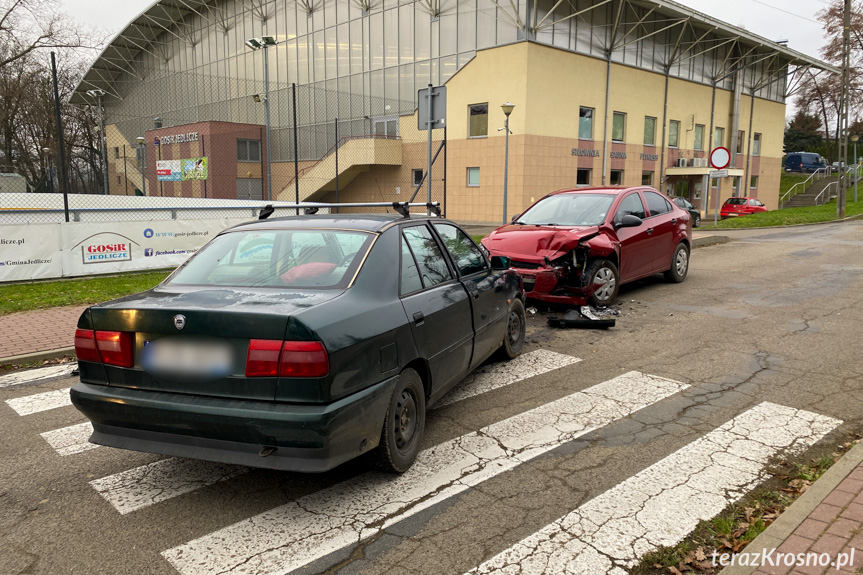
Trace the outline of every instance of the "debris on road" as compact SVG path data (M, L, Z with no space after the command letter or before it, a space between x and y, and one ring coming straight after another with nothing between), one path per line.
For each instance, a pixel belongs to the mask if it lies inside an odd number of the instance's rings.
M553 327L570 328L605 329L615 326L616 319L605 319L597 314L598 310L589 306L581 306L579 310L570 310L566 312L562 318L557 316L552 316L548 318L548 325ZM615 311L612 311L606 315L615 315Z

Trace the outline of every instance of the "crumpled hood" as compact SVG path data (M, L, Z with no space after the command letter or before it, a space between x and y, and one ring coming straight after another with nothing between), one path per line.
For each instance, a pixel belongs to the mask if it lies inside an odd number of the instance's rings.
M523 261L541 263L546 258L553 260L572 250L578 243L580 239L595 235L599 232L599 226L569 227L560 227L525 225L514 225L510 224L497 229L482 240L483 245L487 248L492 255L500 255Z

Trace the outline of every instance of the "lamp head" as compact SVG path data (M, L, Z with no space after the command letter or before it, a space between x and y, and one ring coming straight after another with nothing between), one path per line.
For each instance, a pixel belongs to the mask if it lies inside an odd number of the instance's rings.
M248 47L254 50L256 50L260 48L262 44L261 45L261 40L257 38L252 38L248 40L245 43Z
M513 110L515 106L515 105L509 102L507 102L501 106L501 108L506 116L509 117Z
M272 46L277 44L278 43L274 37L272 36L262 36L260 39L263 45L268 46Z
M852 135L850 138L852 142L856 143L859 141L860 137L859 135Z
M101 97L105 95L104 91L100 89L94 89L90 90L87 90L87 95L88 95L95 98L96 97Z
M253 101L256 103L266 102L267 100L266 96L263 94L254 94L252 97Z
M144 144L146 140L144 137L136 137L136 140L139 145L144 145Z

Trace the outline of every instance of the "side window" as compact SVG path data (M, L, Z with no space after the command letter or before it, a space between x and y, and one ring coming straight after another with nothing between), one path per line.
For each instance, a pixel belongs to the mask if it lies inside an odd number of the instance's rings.
M470 238L459 229L454 226L446 224L433 224L440 235L446 248L455 264L460 276L464 276L481 271L487 268L486 260L483 255Z
M631 193L622 200L617 212L615 219L616 221L620 221L624 215L633 215L643 219L646 217L643 205L640 197L638 193Z
M423 287L427 288L450 280L452 277L441 252L431 233L425 225L404 228L403 234L415 257L418 270L422 279Z
M422 283L416 262L408 246L404 237L401 237L401 261L400 292L402 295L411 293L422 289Z
M665 213L670 212L671 208L670 203L658 193L646 191L644 195L647 202L647 206L651 216L659 215Z

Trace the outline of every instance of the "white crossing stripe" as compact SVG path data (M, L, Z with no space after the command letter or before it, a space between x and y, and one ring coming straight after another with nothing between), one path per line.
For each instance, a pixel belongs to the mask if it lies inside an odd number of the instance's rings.
M629 373L423 451L411 469L400 476L371 472L301 498L162 553L165 558L183 575L229 573L281 574L290 572L328 554L367 539L386 527L564 444L687 388L685 384L636 372Z
M91 481L90 485L121 514L126 514L218 482L227 480L248 471L248 467L181 458L169 458L99 479Z
M39 381L70 376L71 372L76 368L77 364L71 363L60 365L52 366L12 373L4 376L0 376L0 389L7 388L27 383L33 383Z
M475 371L432 406L432 410L447 405L478 395L551 371L580 362L582 359L547 350L541 349L520 356L507 362L488 365L480 368Z
M60 456L68 456L99 447L99 445L88 442L89 438L93 432L93 428L91 422L86 422L80 424L42 433L41 436L47 441L49 445L55 449Z
M17 412L21 416L27 415L66 406L71 405L70 392L71 387L13 399L6 400L7 405Z
M766 478L764 467L770 458L786 450L793 453L803 451L841 424L840 420L771 403L762 403L609 490L469 572L473 575L496 573L518 573L522 575L549 573L570 573L582 575L626 574L624 568L633 565L641 556L662 546L673 546L690 533L700 520L710 519Z

